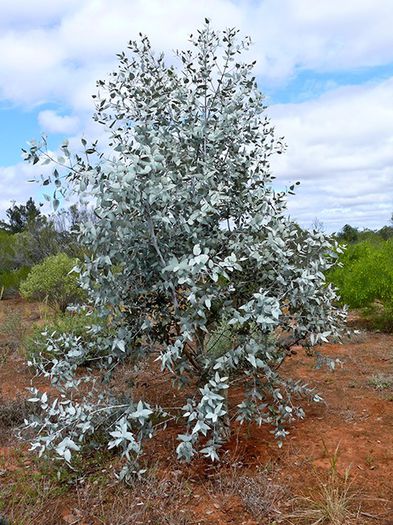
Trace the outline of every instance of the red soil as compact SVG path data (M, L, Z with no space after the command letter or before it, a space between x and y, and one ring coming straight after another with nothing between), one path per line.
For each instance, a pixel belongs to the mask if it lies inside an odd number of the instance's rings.
M232 438L226 447L221 464L215 465L199 459L187 467L175 461L176 429L169 429L147 447L147 456L159 463L166 477L186 477L192 484L192 497L185 505L185 510L196 517L195 523L219 525L251 525L257 523L245 511L236 495L225 497L211 489L211 481L235 468L237 473L252 476L261 468L272 466L272 482L287 488L288 501L297 496L311 493L319 481L328 475L334 450L338 449L338 470L342 475L348 468L353 490L357 493L355 500L362 507L357 523L393 524L393 389L386 388L378 390L369 384L370 377L379 373L393 376L393 335L368 332L357 337L354 341L341 345L326 345L321 348L322 353L342 360L342 365L333 372L315 369L313 358L306 357L301 349L285 365L285 373L294 378L306 380L308 384L315 386L326 402L318 404L305 404L306 418L293 424L282 449L278 449L267 427L235 428ZM4 363L0 363L0 398L6 401L21 396L25 397L26 387L32 384L42 386L44 381L35 379L25 365L23 357L16 351ZM25 445L21 452L14 440L9 440L0 451L0 484L11 482L16 471L33 463ZM21 312L25 321L31 324L38 307L12 300L0 302L0 322L13 309ZM69 523L70 517L75 516L75 524L100 523L87 519L88 511L79 515L72 510L72 493L60 500L62 521L53 521L58 525ZM155 374L148 374L144 379L153 389L155 399L168 398L169 394L165 384L155 381ZM280 508L285 511L285 497Z

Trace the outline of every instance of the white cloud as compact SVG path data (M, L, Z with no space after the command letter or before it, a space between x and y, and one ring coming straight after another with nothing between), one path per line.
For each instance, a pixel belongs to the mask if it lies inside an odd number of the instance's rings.
M43 132L48 133L57 133L61 134L70 135L74 133L78 130L79 124L79 118L75 116L61 116L56 112L52 110L43 110L38 115L38 120L40 125Z
M81 109L81 101L91 107L90 99L86 98L86 89L94 92L94 81L115 66L115 53L124 49L129 41L141 31L149 34L155 48L169 52L174 48L183 46L190 32L201 25L205 16L209 16L216 27L237 26L244 32L251 34L255 43L252 53L257 59L257 70L267 82L285 82L299 68L321 71L333 71L384 64L393 60L393 33L391 29L391 0L333 0L317 2L313 0L267 0L261 1L201 0L197 2L190 0L113 0L109 2L101 0L70 1L66 2L43 0L32 3L27 0L20 0L10 3L0 0L1 17L0 28L0 93L3 97L18 103L34 105L46 101L61 101Z
M62 107L62 112L44 110L39 113L39 125L49 133L94 136L97 128L89 120L93 107L90 95L96 91L95 82L116 67L115 54L126 48L127 42L141 31L149 34L154 47L170 54L172 49L183 46L189 34L202 24L205 16L210 16L214 27L236 26L253 37L254 45L251 53L257 60L257 71L261 78L261 86L284 85L300 69L322 72L344 71L393 63L392 0L260 0L166 0L83 0L38 0L34 2L26 0L0 0L0 98L27 108L50 102ZM281 135L285 134L289 148L288 153L275 163L281 184L301 179L302 186L290 206L291 212L304 223L311 223L316 215L332 230L347 222L362 225L378 226L386 223L392 210L392 165L393 79L375 85L335 88L316 100L295 104L275 105L270 111ZM11 180L22 168L0 168L0 180Z
M391 0L280 0L266 0L257 3L258 7L249 22L256 44L257 57L263 57L259 67L261 73L272 80L284 80L290 77L296 69L309 69L321 72L342 70L382 65L393 61L393 34L391 30Z
M34 0L34 2L27 0L0 0L0 10L1 14L0 21L0 29L7 29L11 26L23 29L29 28L33 25L37 25L45 27L52 24L56 23L59 19L75 9L80 4L80 0Z
M157 0L113 0L109 3L101 0L86 0L63 12L59 11L56 22L49 25L38 23L28 28L17 24L17 11L13 11L16 21L0 32L0 96L19 104L36 105L45 101L66 103L75 109L91 109L91 98L86 96L87 91L95 93L95 81L105 75L116 66L116 53L125 49L129 40L137 37L139 32L147 33L156 47L170 53L174 48L183 46L192 30L201 25L207 14L215 20L218 27L234 24L242 19L242 9L228 0L217 0L213 3L203 0L198 2L170 0L164 3ZM45 2L36 8L44 10Z
M0 167L1 196L0 201L0 210L3 212L8 209L13 201L17 203L22 203L27 201L29 197L33 197L38 202L42 196L42 189L39 184L33 182L29 182L37 177L37 170L30 165L21 162L13 166L4 167Z
M290 205L291 212L303 223L310 224L317 215L329 229L338 229L346 222L357 225L381 226L387 222L393 210L393 78L378 84L340 88L325 94L316 100L297 104L285 104L273 106L268 110L276 124L277 134L285 136L288 147L286 154L276 159L272 166L282 182L300 180L303 187Z

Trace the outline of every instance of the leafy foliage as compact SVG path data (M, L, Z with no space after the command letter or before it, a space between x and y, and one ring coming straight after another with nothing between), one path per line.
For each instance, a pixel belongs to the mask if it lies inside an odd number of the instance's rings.
M55 357L58 358L63 358L69 348L62 348L60 353L54 345L52 348L48 344L48 337L54 338L62 334L66 333L77 338L85 344L87 344L94 340L94 336L90 331L92 325L102 324L104 327L104 322L93 315L86 315L86 312L65 312L57 315L43 325L37 325L32 332L24 339L24 347L28 361L35 362L37 366L42 365L44 360L50 360Z
M3 269L8 269L7 265L9 258L13 252L13 242L12 244L13 237L10 233L0 229L0 267Z
M353 243L359 240L359 232L357 228L353 227L348 224L346 224L339 233L338 236L339 240L349 243Z
M25 278L29 270L28 268L22 268L16 269L14 265L12 264L14 252L14 236L10 233L0 229L0 299L4 296L4 292L9 293L15 292L19 287L20 281Z
M240 55L249 47L249 40L240 41L234 28L218 34L207 23L191 40L191 49L176 54L181 67L166 66L163 55L155 55L147 38L129 44L130 55L119 53L119 67L106 82L99 81L96 119L109 130L113 157L98 152L96 142L89 146L83 138L84 154L72 155L64 142L61 157L52 159L64 166L62 174L56 168L48 181L56 185L53 206L59 206L59 192L94 199L96 219L82 225L80 238L91 252L79 276L99 316L112 318L113 331L106 339L98 327L101 367L111 372L116 365L130 359L160 360L164 378L171 374L179 386L188 385L195 393L185 399L181 412L173 415L140 400L119 401L92 376L88 397L77 403L71 389L81 386L82 376L73 377L75 358L91 350L66 333L62 341L71 349L63 360L54 362L50 377L69 397L49 402L47 395L34 390L33 399L46 412L43 422L33 421L31 426L42 429L35 445L42 452L53 449L68 462L98 428L107 435L108 447L120 449L127 460L140 456L143 441L174 416L183 418L187 430L178 437L177 457L188 460L199 453L215 461L221 446L228 436L230 418L271 425L279 444L287 434L286 425L304 412L295 399L305 395L318 402L321 398L310 387L280 376L279 369L295 343L310 348L338 334L346 312L337 309L335 289L325 282L324 272L334 263L338 246L321 232L304 233L286 214L286 199L294 190L275 192L268 162L273 154L283 152L283 139L276 139L253 74L253 64L241 62ZM45 141L32 144L25 156L30 162L51 161ZM230 415L228 397L234 380L243 390L243 399ZM229 327L230 335L217 353L211 347L222 327ZM130 474L126 467L121 476Z
M13 271L7 270L9 271L0 271L0 291L5 291L10 294L17 292L22 281L27 278L28 274L29 274L30 268L26 267L22 267L18 269Z
M329 281L333 283L339 290L342 302L347 304L352 308L363 309L366 318L374 328L393 332L393 238L385 241L380 239L360 242L349 246L340 257L340 265L329 271L327 275Z
M74 269L78 262L77 259L71 258L61 253L47 258L41 263L33 267L26 279L20 286L20 292L25 299L45 301L51 306L64 311L69 304L82 300L84 295L78 284L77 274Z

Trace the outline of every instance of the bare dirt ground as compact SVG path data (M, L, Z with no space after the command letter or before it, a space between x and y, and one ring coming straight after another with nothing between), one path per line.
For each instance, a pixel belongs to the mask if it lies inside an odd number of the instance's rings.
M26 397L26 388L32 384L44 388L43 379L36 379L27 367L19 339L7 333L0 336L0 515L8 518L10 525L95 525L160 524L175 525L207 524L218 525L331 524L335 525L366 524L393 525L393 335L363 332L342 345L326 345L321 348L322 353L341 360L342 364L333 373L326 369L316 370L314 358L306 357L301 349L285 364L285 372L317 388L325 402L318 404L305 404L306 418L293 424L282 450L278 448L268 428L250 427L235 427L219 466L200 459L188 466L175 461L176 429L170 429L147 447L146 464L152 465L143 479L130 488L117 483L114 477L115 458L110 453L83 459L86 474L64 473L59 481L54 468L28 451L28 444L16 440L13 429L25 409L22 399ZM40 318L40 307L17 300L0 301L0 328L10 316L17 314L25 330ZM327 518L323 520L319 507L326 508L329 496L344 507L341 521ZM156 374L146 372L145 382L150 384L157 399L167 394L165 385L155 381Z

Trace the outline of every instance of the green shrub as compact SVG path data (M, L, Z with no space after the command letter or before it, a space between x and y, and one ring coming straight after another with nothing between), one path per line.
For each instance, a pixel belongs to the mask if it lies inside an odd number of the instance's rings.
M365 241L348 247L344 253L340 258L340 262L344 265L341 267L336 267L328 273L328 277L339 289L342 301L354 308L361 308L369 306L377 299L386 305L393 304L393 243L391 239L387 241L375 242Z
M27 278L20 286L20 291L23 297L30 300L35 300L46 301L50 306L64 311L69 304L79 302L83 299L84 294L78 283L78 273L71 271L78 262L77 258L71 258L65 254L61 253L60 254L48 257L41 263L33 267Z
M336 267L328 272L328 280L334 284L339 290L342 302L353 308L365 309L365 314L370 320L373 327L382 329L393 330L393 239L383 241L368 240L349 246L340 257L341 267Z
M0 298L13 294L18 291L20 283L23 279L25 279L30 269L24 265L17 265L14 263L15 243L15 236L6 231L0 230Z
M0 268L2 269L7 268L7 264L11 257L13 253L13 245L14 239L13 235L3 230L0 230Z
M4 296L16 293L18 290L22 281L26 279L31 269L27 267L23 267L16 270L0 271L0 293L3 289Z

